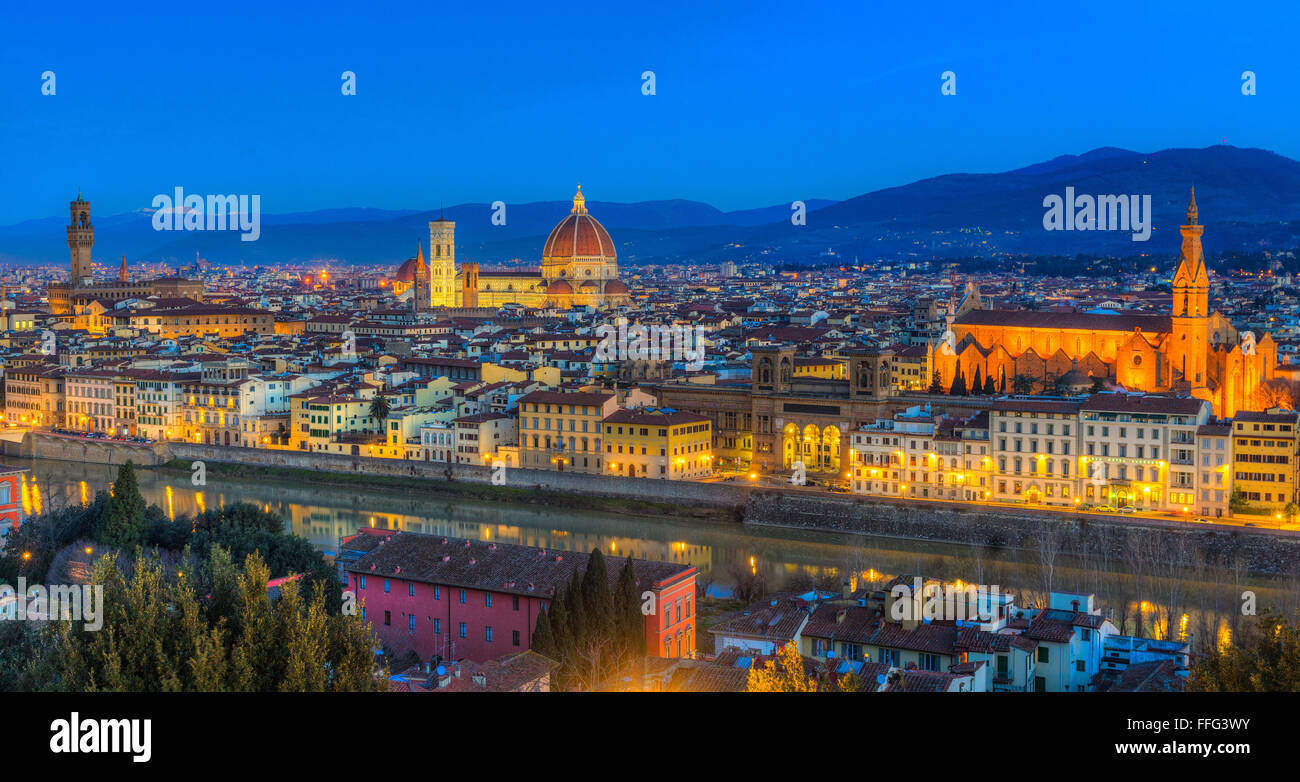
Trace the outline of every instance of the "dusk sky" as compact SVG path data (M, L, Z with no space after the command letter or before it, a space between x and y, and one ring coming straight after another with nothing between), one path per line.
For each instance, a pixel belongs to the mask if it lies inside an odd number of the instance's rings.
M1300 67L1296 60L1294 3L1270 4L1268 23L1246 3L994 3L973 10L945 4L746 2L722 3L313 3L309 12L259 4L96 6L82 12L47 4L5 8L0 47L0 225L62 214L80 186L100 216L147 207L155 193L260 194L264 214L338 207L436 209L439 203L566 200L578 181L593 201L688 198L735 210L819 197L839 199L944 173L1000 171L1108 145L1144 151L1226 143L1300 157ZM957 96L940 95L940 73L957 73ZM1241 73L1256 72L1258 95L1242 96ZM342 96L340 73L356 73L357 96ZM41 73L55 72L56 95L41 95ZM654 71L657 95L643 96L641 73Z

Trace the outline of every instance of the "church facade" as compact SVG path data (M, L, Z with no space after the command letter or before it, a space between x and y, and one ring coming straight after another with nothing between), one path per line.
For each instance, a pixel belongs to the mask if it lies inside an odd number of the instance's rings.
M971 286L954 316L948 337L932 349L933 365L945 390L951 387L959 371L968 387L978 378L992 378L998 390L1010 391L1017 376L1029 377L1038 388L1090 386L1097 382L1133 391L1182 393L1211 402L1216 416L1231 417L1239 411L1263 409L1256 391L1276 373L1276 346L1270 336L1238 331L1223 315L1210 309L1209 280L1201 243L1202 231L1193 190L1187 213L1187 224L1181 226L1182 244L1172 283L1171 306L1166 314L1102 314L996 310L987 308Z
M401 295L409 288L416 309L498 307L510 304L535 307L611 306L625 304L628 299L628 289L618 278L617 253L613 242L605 228L588 212L579 185L570 214L555 226L544 244L540 269L533 270L501 271L482 271L477 263L456 264L455 223L441 218L430 222L429 254L426 261L422 248L398 269L393 288Z

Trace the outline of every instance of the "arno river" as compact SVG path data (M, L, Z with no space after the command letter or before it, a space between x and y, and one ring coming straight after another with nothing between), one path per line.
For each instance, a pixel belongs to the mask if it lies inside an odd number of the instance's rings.
M770 589L827 575L873 579L886 575L921 573L976 583L996 583L1010 591L1035 590L1043 585L1039 551L975 551L972 547L924 541L764 527L690 519L649 518L544 506L453 500L397 491L296 484L276 481L210 478L204 487L192 486L189 474L160 473L143 469L136 471L143 496L175 517L238 502L250 502L281 515L292 530L326 553L335 552L340 538L366 526L578 551L599 547L606 553L693 564L716 591L724 591L738 569L763 575ZM1234 613L1233 597L1245 588L1256 591L1261 606L1271 604L1293 611L1297 600L1295 580L1242 577L1230 588L1222 582L1230 576L1199 573L1160 579L1156 567L1134 568L1130 562L1110 562L1114 587L1089 582L1095 565L1064 557L1054 563L1053 580L1056 590L1097 591L1099 604L1119 616L1143 603L1177 604L1176 613L1188 613L1202 630L1222 634L1223 616ZM82 501L112 483L117 467L66 461L9 459L10 464L30 467L28 501L36 512ZM1146 570L1134 579L1133 570Z

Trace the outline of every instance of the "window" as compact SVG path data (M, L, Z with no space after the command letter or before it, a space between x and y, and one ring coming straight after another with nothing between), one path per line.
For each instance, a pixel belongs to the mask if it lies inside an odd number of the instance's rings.
M408 595L414 598L415 594L415 588L413 583L408 583Z
M491 626L485 626L485 641L490 643L493 639L493 630Z
M390 611L386 610L384 612L384 619L383 623L386 627L391 625L391 615Z
M521 643L520 632L521 631L515 630L512 633L512 646L520 646Z
M1076 661L1075 665L1076 671L1081 673L1086 672L1086 662L1081 659Z
M919 656L919 666L922 670L931 671L938 671L938 655L927 653L921 653Z
M517 611L519 610L519 598L516 594L516 596L512 596L512 610Z
M416 621L414 615L408 615L408 630L413 633L416 629L415 625Z
M366 577L363 575L359 577L359 589L366 589Z
M492 607L492 593L485 593L485 607Z
M1048 647L1040 644L1037 648L1037 662L1044 663L1049 663L1049 658Z
M389 594L390 590L390 582L387 578L384 581L384 592Z
M467 638L467 624L464 622L459 622L459 638Z
M466 603L466 591L463 589L459 589L459 596L458 601L461 605Z
M434 600L440 600L440 586L434 585Z
M433 619L433 624L434 634L441 634L441 619Z

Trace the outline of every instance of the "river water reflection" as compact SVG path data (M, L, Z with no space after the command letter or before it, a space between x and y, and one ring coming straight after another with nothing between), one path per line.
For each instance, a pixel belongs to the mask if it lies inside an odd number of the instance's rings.
M723 591L739 569L763 576L772 589L820 577L872 579L885 575L920 572L972 582L997 583L1010 590L1034 589L1042 584L1038 552L1005 550L976 552L970 546L905 539L753 526L689 519L651 518L541 506L444 499L389 489L371 491L352 486L333 487L264 480L209 478L206 487L192 486L190 476L142 469L136 471L143 497L175 517L238 502L250 502L281 515L292 530L326 553L333 553L341 537L366 526L578 551L599 547L606 553L693 564L704 579ZM116 467L47 460L10 459L10 463L28 467L29 503L44 510L82 501L112 483ZM1236 593L1208 585L1189 575L1178 587L1187 594L1183 610L1202 620L1190 623L1222 636L1222 617L1232 612L1223 595ZM1277 579L1246 578L1238 588L1256 590L1261 605L1275 604L1293 610L1296 600L1294 583ZM1087 589L1092 565L1065 558L1055 564L1056 589ZM1099 593L1098 602L1120 614L1139 609L1141 597ZM1110 565L1122 574L1123 562Z

